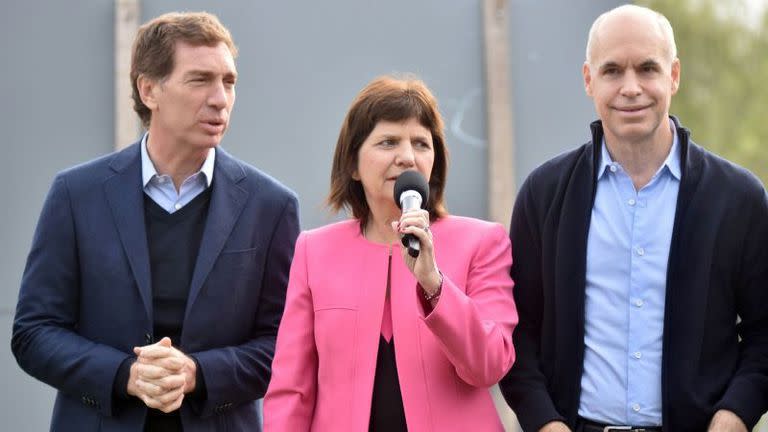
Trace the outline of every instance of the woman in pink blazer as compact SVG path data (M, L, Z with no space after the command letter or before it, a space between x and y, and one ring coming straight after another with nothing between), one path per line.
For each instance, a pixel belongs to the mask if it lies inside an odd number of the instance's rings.
M356 97L342 126L334 157L329 204L336 211L347 208L354 218L300 234L291 269L286 306L278 334L271 381L264 401L265 431L503 431L488 389L510 370L515 358L511 335L518 318L512 295L510 242L502 226L474 219L447 215L443 199L447 162L443 125L434 97L421 81L381 77L368 84ZM430 193L425 210L401 212L393 198L394 180L405 170L416 170L429 180ZM422 252L413 259L401 245L400 238L407 233L417 237Z

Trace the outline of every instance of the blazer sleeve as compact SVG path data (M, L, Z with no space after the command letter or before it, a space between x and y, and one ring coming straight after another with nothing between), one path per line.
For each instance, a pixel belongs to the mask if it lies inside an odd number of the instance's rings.
M500 382L500 389L510 407L514 410L524 430L537 431L548 422L557 420L565 421L564 417L558 412L547 389L547 380L540 368L540 361L543 308L542 260L540 235L531 176L520 189L513 212L510 229L510 237L515 246L513 257L512 276L516 283L514 295L520 318L520 322L514 334L513 340L518 353L517 361L509 372Z
M737 414L749 428L755 425L763 414L768 404L768 306L768 237L768 201L765 190L760 188L760 192L750 200L753 204L743 242L741 266L735 288L737 311L740 321L737 325L737 332L741 338L739 364L724 395L716 406L716 409L727 409Z
M308 282L306 237L302 233L297 241L296 252L291 268L285 312L278 332L276 353L272 371L272 378L264 400L264 431L302 432L310 430L317 394L318 357L314 341L314 309L312 296Z
M444 275L441 295L433 310L424 319L425 324L436 336L444 352L460 377L469 384L478 387L489 387L497 383L511 367L515 359L515 352L512 342L512 333L518 319L512 293L513 283L509 274L511 259L510 242L502 226L494 225L492 229L485 232L472 257L465 289L458 286L448 277Z
M113 414L113 385L117 371L123 361L131 355L106 345L97 343L81 336L76 332L79 313L80 289L80 279L78 253L73 212L65 177L60 174L55 179L45 201L33 239L22 279L13 327L11 346L14 355L21 368L34 377L52 386L63 393L80 400L96 409L105 417Z
M278 329L285 304L288 277L294 252L295 242L299 232L298 205L296 197L291 194L285 201L284 207L279 215L270 240L264 269L262 288L256 313L256 321L251 332L253 337L244 344L213 349L190 354L197 362L202 371L206 390L205 397L197 409L202 418L226 410L236 404L264 397L270 379Z

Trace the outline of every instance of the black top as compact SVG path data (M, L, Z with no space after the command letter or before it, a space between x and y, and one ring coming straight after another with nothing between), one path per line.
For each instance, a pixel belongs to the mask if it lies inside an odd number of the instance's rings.
M380 336L372 398L369 431L390 432L407 431L407 427L397 370L395 351L394 336L388 343L382 334ZM388 264L386 295L389 296L391 285L391 268L392 256L390 252Z
M208 188L179 210L170 214L145 193L145 219L148 241L153 301L153 322L154 342L166 336L170 337L174 346L179 347L186 305L191 282L207 216L212 188ZM165 432L182 431L179 409L169 414L150 408L145 426L145 432ZM196 387L195 395L200 393Z
M394 338L387 342L384 337L380 336L373 390L369 428L369 432L390 432L407 431L404 409L397 371L395 352Z
M681 432L706 430L713 413L722 408L735 412L751 428L768 407L768 329L768 247L768 203L764 187L753 175L707 151L690 140L689 132L675 119L680 146L682 172L668 261L661 378L663 430ZM512 273L515 284L514 296L521 323L512 334L517 358L509 374L500 382L501 391L516 413L524 430L537 430L550 420L562 419L572 428L577 420L584 353L586 251L603 129L599 122L592 124L593 139L584 146L544 163L531 174L520 189L512 217L510 236L514 246Z
M145 218L148 241L153 302L153 321L155 341L167 336L171 338L174 346L179 346L187 299L205 224L210 200L210 187L179 210L170 214L145 193Z

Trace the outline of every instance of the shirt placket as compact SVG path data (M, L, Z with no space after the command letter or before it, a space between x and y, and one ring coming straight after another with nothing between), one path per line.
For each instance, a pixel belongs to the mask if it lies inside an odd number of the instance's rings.
M627 314L626 366L626 418L631 421L643 408L641 397L634 390L643 384L639 381L641 365L643 354L641 350L641 339L638 335L642 332L643 312L642 306L640 261L644 259L646 252L645 240L639 232L638 219L644 216L644 200L642 191L636 191L631 179L620 167L617 173L620 194L618 198L627 222L630 238L628 255L629 259L629 284L625 306Z

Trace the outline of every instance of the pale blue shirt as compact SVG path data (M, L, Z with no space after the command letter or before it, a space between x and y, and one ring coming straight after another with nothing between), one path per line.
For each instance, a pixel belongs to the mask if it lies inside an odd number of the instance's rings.
M649 183L638 192L622 166L612 160L603 139L595 200L591 215L587 249L584 370L582 375L579 415L590 420L617 425L660 426L662 417L661 369L667 266L681 175L680 150L674 124L669 121L674 137L669 155Z
M147 142L148 134L145 133L140 144L142 164L142 183L144 192L158 205L170 213L174 213L188 203L207 188L212 183L215 158L215 149L209 150L208 154L199 171L185 179L177 192L172 179L170 175L159 175L147 152Z

